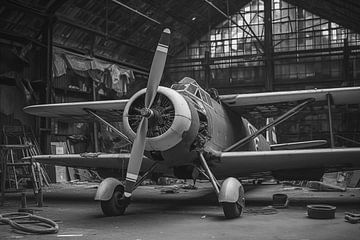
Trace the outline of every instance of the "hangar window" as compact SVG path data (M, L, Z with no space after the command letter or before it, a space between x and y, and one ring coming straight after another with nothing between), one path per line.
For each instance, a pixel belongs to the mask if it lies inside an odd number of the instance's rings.
M274 0L270 1L252 0L230 17L231 21L227 20L212 28L209 32L189 46L180 54L174 67L169 69L174 79L179 76L191 76L197 80L205 82L207 86L221 89L225 92L248 91L244 88L259 91L259 86L264 84L266 77L265 55L263 46L265 42L265 25L264 20L265 10L270 8L272 15L272 33L271 37L273 49L274 76L273 85L279 89L290 88L295 84L300 84L299 88L321 86L322 82L332 81L337 84L344 74L348 72L346 85L352 84L349 79L356 81L360 80L360 68L355 59L360 58L360 35L333 22L328 19L322 18L314 12L304 10L302 1L292 1L293 5L284 0ZM271 3L267 6L264 2Z

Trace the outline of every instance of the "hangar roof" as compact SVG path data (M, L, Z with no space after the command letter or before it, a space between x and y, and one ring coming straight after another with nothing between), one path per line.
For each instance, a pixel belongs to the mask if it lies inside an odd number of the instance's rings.
M53 22L53 45L78 53L109 59L140 70L149 70L154 50L162 29L168 26L172 31L172 36L169 56L175 56L195 40L204 35L209 29L225 20L225 16L221 15L217 10L210 6L209 0L75 0L71 1L67 0L3 0L0 6L0 38L25 44L31 42L39 46L47 47L42 40L47 33L48 22ZM360 3L356 0L286 0L286 1L354 31L360 33ZM224 12L231 15L251 0L212 0L211 2Z

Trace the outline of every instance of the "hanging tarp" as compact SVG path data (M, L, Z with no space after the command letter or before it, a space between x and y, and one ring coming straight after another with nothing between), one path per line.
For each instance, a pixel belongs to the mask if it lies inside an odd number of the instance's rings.
M59 52L55 51L53 59L53 77L59 77L67 73L72 72L80 76L84 77L88 77L95 81L99 84L103 84L105 87L110 88L117 92L121 95L126 94L127 90L127 85L134 79L134 75L132 70L122 68L116 64L110 63L97 59L83 56L75 55L70 53L64 52Z

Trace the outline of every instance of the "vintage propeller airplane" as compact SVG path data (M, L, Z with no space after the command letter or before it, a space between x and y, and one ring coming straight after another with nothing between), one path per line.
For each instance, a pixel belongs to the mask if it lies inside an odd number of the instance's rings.
M146 89L142 89L127 100L117 100L37 105L25 107L23 111L41 117L86 119L90 116L100 121L122 137L133 144L130 154L92 154L46 155L34 156L35 160L45 163L86 168L113 168L123 169L127 167L125 182L112 178L107 178L100 183L94 200L100 201L104 215L122 215L129 204L132 193L141 182L153 171L169 173L170 170L177 178L196 178L203 176L209 179L227 218L232 218L240 216L245 204L243 185L236 178L254 173L269 172L279 179L320 179L324 172L337 170L360 169L360 148L350 148L300 149L325 143L321 141L316 141L276 144L273 137L266 138L260 134L266 131L272 135L272 129L276 125L297 113L307 105L315 101L328 101L332 100L333 104L360 104L360 87L245 94L217 96L215 91L212 95L203 90L192 78L185 78L170 88L159 86L166 60L171 30L165 29L162 34L153 60ZM244 106L276 103L278 102L298 102L298 105L265 126L258 130L247 120L238 113ZM120 121L121 115L125 133L120 131L111 124L112 121ZM225 179L221 185L217 179Z

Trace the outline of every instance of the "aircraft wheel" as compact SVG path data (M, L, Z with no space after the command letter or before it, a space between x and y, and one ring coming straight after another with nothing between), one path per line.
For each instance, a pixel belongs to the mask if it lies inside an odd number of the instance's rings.
M225 217L226 218L228 219L237 218L241 215L242 211L242 206L236 202L235 203L225 202L223 203L222 204L223 210Z
M116 216L123 215L126 209L129 204L129 200L124 198L124 187L120 185L115 188L113 195L110 200L105 201L101 201L101 206L103 213L107 216Z

